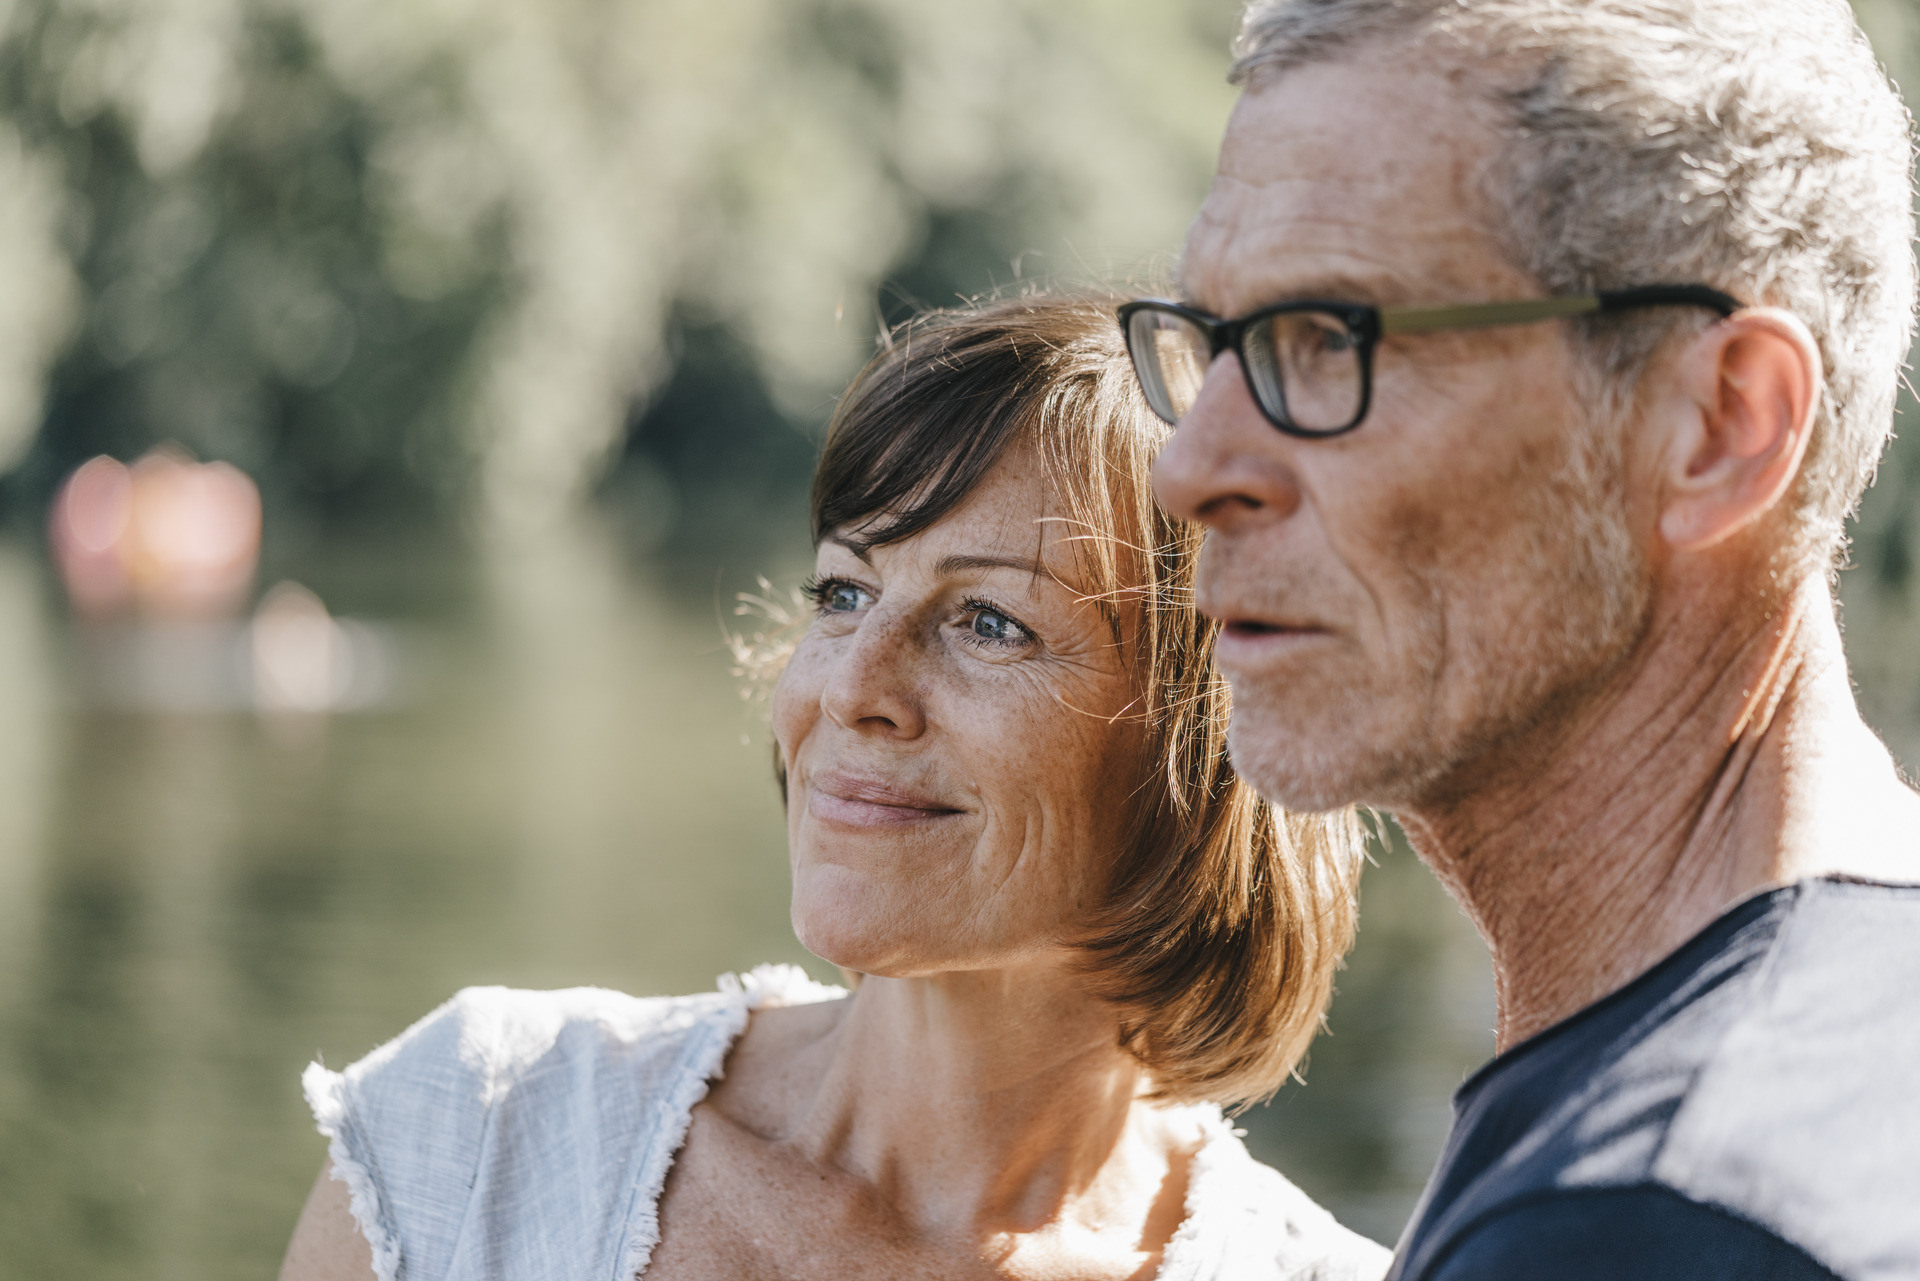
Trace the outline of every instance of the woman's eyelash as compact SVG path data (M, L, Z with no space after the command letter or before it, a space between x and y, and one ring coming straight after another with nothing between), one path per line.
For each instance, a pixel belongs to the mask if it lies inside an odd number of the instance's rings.
M866 590L850 580L832 576L823 577L816 575L808 578L800 586L801 593L812 601L817 613L827 613L834 593L842 588L865 594Z
M970 621L966 629L970 642L983 645L1004 645L1030 643L1037 639L1031 629L1006 609L989 600L976 597L962 599L961 609ZM801 583L800 592L813 603L816 613L823 615L836 611L831 608L834 594L844 588L865 595L866 590L850 580L838 577L813 575ZM998 616L1021 635L1017 638L999 638L979 635L972 624L983 613Z
M852 585L847 580L831 576L823 576L816 574L805 579L800 587L801 594L814 601L816 605L824 603L829 593L839 587Z
M1037 639L1033 631L1008 610L988 600L969 596L961 602L963 612L971 618L983 613L991 613L1004 619L1021 633L1022 641L999 640L975 635L970 625L968 631L971 638L982 644L1008 644L1029 643Z

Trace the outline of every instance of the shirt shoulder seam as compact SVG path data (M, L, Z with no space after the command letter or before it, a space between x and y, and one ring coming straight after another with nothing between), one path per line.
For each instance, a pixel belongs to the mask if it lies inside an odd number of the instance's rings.
M1833 1271L1803 1247L1780 1235L1777 1231L1725 1206L1702 1200L1655 1178L1631 1183L1593 1187L1540 1189L1519 1195L1484 1210L1453 1234L1441 1251L1423 1267L1418 1277L1407 1277L1402 1281L1421 1281L1438 1273L1461 1249L1481 1233L1504 1219L1554 1201L1574 1201L1633 1192L1660 1194L1674 1199L1702 1214L1753 1230L1784 1250L1800 1255L1831 1276Z
M1659 1137L1646 1163L1651 1182L1693 1200L1690 1194L1683 1193L1660 1173L1662 1163L1668 1153L1670 1143L1683 1115L1695 1097L1697 1088L1704 1074L1721 1062L1727 1041L1754 1017L1753 1008L1770 1002L1787 934L1801 914L1799 909L1806 899L1805 881L1790 886L1782 916L1765 946L1764 955L1755 963L1750 984L1751 999L1720 1028L1709 1051L1703 1054L1688 1073L1686 1087L1672 1112L1660 1129Z

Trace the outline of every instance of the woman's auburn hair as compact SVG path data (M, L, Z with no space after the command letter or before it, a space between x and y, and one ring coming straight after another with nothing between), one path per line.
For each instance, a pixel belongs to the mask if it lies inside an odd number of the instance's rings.
M1192 585L1203 529L1165 514L1151 491L1151 462L1170 434L1140 395L1114 312L1118 298L1035 294L922 315L900 327L847 391L832 418L811 491L812 532L816 543L832 533L863 548L899 542L925 530L962 504L1009 449L1020 444L1037 451L1096 601L1141 684L1132 711L1146 729L1147 753L1125 797L1135 838L1120 854L1107 895L1073 945L1083 951L1089 988L1119 1011L1121 1043L1144 1065L1158 1098L1243 1105L1268 1097L1293 1073L1323 1022L1334 974L1353 939L1364 835L1355 811L1293 815L1272 807L1234 772L1226 752L1231 692L1211 664L1217 626L1194 608Z

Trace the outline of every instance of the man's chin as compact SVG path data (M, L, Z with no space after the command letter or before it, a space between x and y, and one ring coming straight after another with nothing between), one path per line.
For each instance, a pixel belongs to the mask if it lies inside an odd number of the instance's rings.
M1229 753L1237 772L1269 802L1294 813L1330 812L1355 804L1390 805L1399 797L1408 767L1403 752L1375 743L1377 736L1353 734L1353 725L1317 730L1285 724L1275 719L1236 707L1229 735Z

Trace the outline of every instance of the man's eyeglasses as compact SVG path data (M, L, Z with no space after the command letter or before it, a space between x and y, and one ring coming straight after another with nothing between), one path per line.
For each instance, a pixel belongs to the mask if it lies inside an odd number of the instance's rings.
M1163 420L1176 425L1196 401L1208 367L1226 350L1236 352L1254 400L1271 423L1283 432L1300 437L1327 437L1351 430L1364 419L1370 403L1373 353L1382 336L1526 324L1545 320L1659 306L1698 306L1728 316L1745 306L1732 296L1702 284L1647 286L1539 299L1436 307L1386 307L1327 301L1296 301L1262 308L1236 320L1223 320L1171 300L1151 299L1130 302L1117 310L1132 362L1149 405Z

